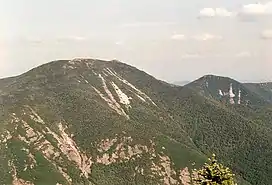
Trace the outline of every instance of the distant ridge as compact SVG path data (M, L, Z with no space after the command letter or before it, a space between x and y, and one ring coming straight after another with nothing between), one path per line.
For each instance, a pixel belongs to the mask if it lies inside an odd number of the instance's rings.
M181 86L183 86L190 83L190 81L175 81L177 82L173 82L173 84Z

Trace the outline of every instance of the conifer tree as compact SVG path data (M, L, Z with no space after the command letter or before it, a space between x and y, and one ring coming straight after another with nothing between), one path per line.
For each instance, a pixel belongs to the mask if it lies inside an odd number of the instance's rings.
M201 169L197 170L194 170L195 177L193 179L194 184L197 185L237 185L234 181L234 175L229 168L225 167L221 164L217 162L215 154L214 155L213 153L212 158L209 158L209 162L204 164L204 165Z

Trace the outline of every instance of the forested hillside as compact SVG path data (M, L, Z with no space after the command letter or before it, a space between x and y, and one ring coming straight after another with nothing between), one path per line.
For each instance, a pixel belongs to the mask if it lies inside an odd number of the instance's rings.
M269 185L272 181L272 131L271 86L264 86L243 84L229 78L207 75L185 86L175 86L159 80L136 68L117 61L105 61L90 59L75 59L71 60L54 61L31 70L19 76L0 80L0 130L1 134L0 153L0 184L94 184L98 185L143 184L191 184L191 169L202 165L212 153L216 154L221 162L229 167L236 173L239 184L252 184Z

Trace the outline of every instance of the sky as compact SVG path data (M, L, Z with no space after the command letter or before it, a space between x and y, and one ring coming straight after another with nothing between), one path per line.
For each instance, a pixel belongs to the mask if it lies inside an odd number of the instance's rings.
M177 81L192 80L207 74L212 74L231 77L243 81L272 81L272 1L264 0L257 2L253 0L192 0L188 1L176 0L63 0L0 0L0 78L21 74L36 66L58 59L71 59L80 57L104 59L109 60L116 59L143 70L159 79L170 82Z

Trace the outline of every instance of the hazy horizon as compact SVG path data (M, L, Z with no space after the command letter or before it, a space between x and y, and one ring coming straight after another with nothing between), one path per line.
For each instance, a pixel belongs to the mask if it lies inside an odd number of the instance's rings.
M170 81L163 79L161 79L155 76L147 71L143 71L145 72L152 76L153 76L159 80L162 80L168 83L176 84L176 85L180 83L186 84L198 79L206 75L212 75L217 76L228 77L243 83L259 83L268 82L272 82L272 80L267 79L269 80L264 79L256 80L255 81L244 79L236 79L235 77L229 76L225 76L218 74L208 74L210 73L200 75L193 79L178 80ZM29 69L21 73L12 75L11 76L1 77L0 76L0 80L2 79L15 77L23 74L26 73L31 70L44 64L47 64L55 61L66 60L71 60L69 59L63 59L65 58L61 59L54 60L40 64ZM110 60L98 58L92 58L86 57L83 59L95 59L99 60L112 61ZM125 63L124 61L120 61L120 62ZM143 69L137 68L139 69L140 70L145 70ZM117 59L111 59L114 60L119 60ZM132 65L133 67L137 67ZM128 65L130 65L129 63Z
M116 59L145 71L157 78L168 82L183 81L191 81L204 75L211 74L230 77L240 81L255 82L272 81L272 44L272 1L263 0L257 3L253 0L243 0L238 2L233 0L209 0L205 1L195 0L184 2L173 0L160 2L153 0L146 1L116 0L112 1L106 0L83 0L79 2L74 0L58 1L49 0L45 2L38 2L34 0L20 0L16 1L0 0L0 20L2 27L0 34L0 78L22 74L32 68L51 61L61 59L70 59L78 57L96 58L108 60Z

